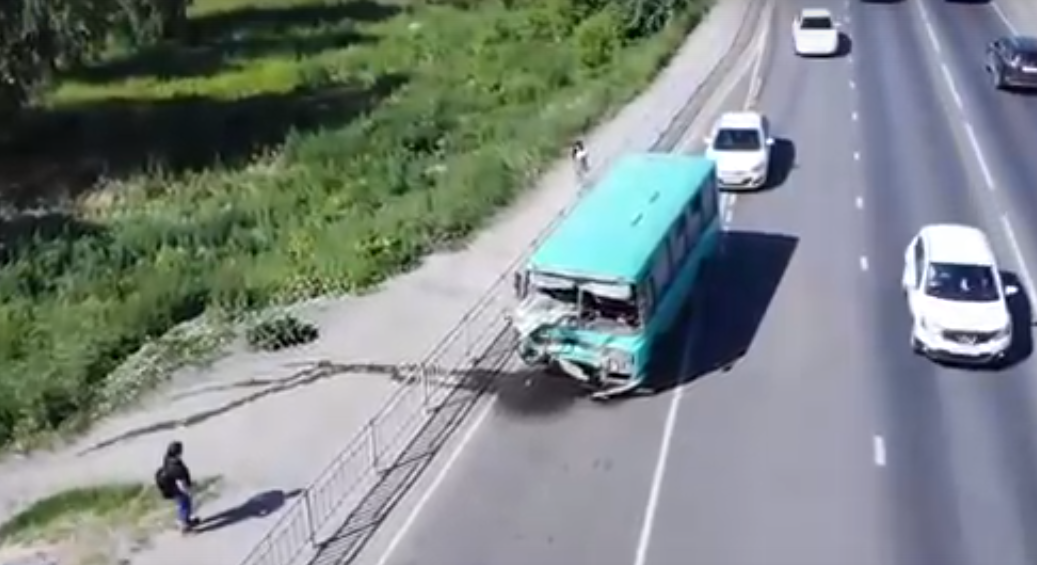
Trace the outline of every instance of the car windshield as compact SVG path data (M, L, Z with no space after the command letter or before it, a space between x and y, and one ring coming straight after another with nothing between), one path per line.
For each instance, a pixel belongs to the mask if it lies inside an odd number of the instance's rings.
M1037 53L1029 51L1018 51L1015 55L1016 64L1023 66L1037 66Z
M994 271L990 266L940 263L935 263L930 266L926 279L925 292L928 296L945 300L973 302L993 302L999 300L1000 295Z
M761 149L762 143L758 130L753 129L723 128L717 132L714 141L713 146L715 150L724 151L757 151Z
M820 16L813 16L811 17L804 17L801 21L800 28L806 30L828 30L834 27L831 18Z

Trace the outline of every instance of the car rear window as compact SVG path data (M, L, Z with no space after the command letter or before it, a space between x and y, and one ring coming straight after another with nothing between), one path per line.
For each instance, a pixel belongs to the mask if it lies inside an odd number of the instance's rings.
M834 27L831 19L827 17L815 17L806 17L801 20L801 29L814 30L820 30L831 29Z

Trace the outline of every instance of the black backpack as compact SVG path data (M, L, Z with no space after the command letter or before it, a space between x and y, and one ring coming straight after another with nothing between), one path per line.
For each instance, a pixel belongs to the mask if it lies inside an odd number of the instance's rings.
M173 499L176 494L175 486L169 478L166 467L167 466L163 465L156 470L154 478L156 487L164 499Z

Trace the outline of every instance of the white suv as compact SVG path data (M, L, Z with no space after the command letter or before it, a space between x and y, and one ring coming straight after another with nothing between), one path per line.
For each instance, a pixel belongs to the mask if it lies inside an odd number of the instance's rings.
M750 189L761 188L766 182L770 165L771 149L775 141L770 137L767 119L759 113L750 111L724 113L714 125L711 133L705 140L707 146L706 156L716 162L717 183L721 188L732 189L739 188Z
M1012 340L1012 320L1005 298L1018 293L1019 287L1004 286L989 240L981 230L969 226L950 224L937 224L923 227L906 249L902 281L913 322L911 342L913 350L934 359L983 363L998 360L1008 351Z

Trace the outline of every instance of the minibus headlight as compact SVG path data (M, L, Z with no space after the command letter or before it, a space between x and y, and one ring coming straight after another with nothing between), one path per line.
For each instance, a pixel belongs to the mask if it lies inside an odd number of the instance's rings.
M632 353L615 349L605 349L605 367L610 372L622 374L631 374L633 370L634 361Z

